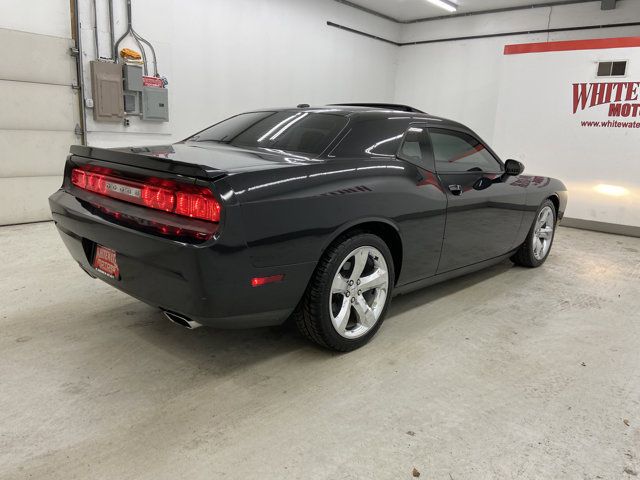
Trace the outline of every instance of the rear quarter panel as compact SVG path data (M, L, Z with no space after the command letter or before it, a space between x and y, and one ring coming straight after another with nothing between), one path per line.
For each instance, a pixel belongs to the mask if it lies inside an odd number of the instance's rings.
M403 268L399 283L411 281L431 275L435 272L439 258L444 226L446 198L440 187L426 183L419 185L423 178L417 168L398 159L374 159L331 160L313 165L300 165L295 168L254 172L235 175L227 178L240 204L251 262L258 268L318 261L329 244L348 228L365 222L378 221L392 226L400 235L403 245Z

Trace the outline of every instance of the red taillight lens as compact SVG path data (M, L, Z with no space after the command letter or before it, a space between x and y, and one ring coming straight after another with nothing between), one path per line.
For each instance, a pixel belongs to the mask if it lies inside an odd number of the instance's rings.
M73 169L71 175L71 182L78 187L84 189L86 186L86 176L85 172L79 169Z
M175 213L186 216L203 219L215 222L218 222L220 218L220 205L213 197L203 194L180 192L176 192L177 206L176 204Z
M106 178L102 175L89 173L87 172L85 173L87 181L86 189L102 194L107 194L106 183Z
M159 179L151 179L147 182L134 181L113 176L74 168L71 172L71 183L79 188L128 202L133 203L183 216L219 223L221 209L220 205L211 192L207 188L168 182L163 182Z
M176 200L176 196L173 191L165 188L144 185L141 190L141 197L145 206L155 209L170 212L174 211Z

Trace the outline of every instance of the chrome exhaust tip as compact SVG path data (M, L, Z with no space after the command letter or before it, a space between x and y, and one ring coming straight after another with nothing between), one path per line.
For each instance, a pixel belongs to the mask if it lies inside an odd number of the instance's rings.
M193 330L202 326L203 325L198 322L190 319L182 315L167 311L163 311L164 315L172 322L185 328Z

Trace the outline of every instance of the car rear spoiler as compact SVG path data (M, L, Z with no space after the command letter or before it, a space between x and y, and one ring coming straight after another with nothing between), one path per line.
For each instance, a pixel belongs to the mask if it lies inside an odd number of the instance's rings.
M71 145L70 154L76 156L106 161L112 163L137 167L149 170L171 173L178 175L207 180L212 180L227 175L226 171L195 164L182 162L167 158L161 156L174 153L171 145L147 147L132 147L112 149L78 145Z
M376 103L340 103L336 104L331 104L328 106L343 106L366 107L380 109L401 111L405 112L416 113L420 113L424 114L425 112L413 107L406 105L398 104Z

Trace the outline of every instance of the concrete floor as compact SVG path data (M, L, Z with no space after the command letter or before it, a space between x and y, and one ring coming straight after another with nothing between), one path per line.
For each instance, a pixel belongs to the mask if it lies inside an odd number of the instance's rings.
M640 467L640 239L560 228L549 262L538 270L517 269L507 262L486 271L395 299L386 322L374 341L361 350L343 356L320 350L281 328L246 331L184 330L168 322L155 310L87 276L70 260L51 223L0 228L0 479L94 479L410 479L415 467L424 479L614 479L635 477Z

